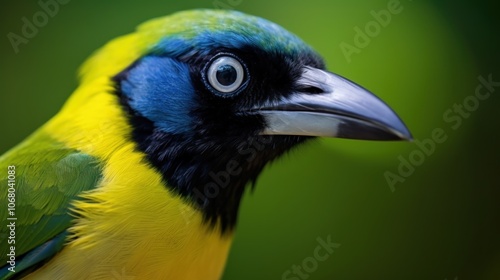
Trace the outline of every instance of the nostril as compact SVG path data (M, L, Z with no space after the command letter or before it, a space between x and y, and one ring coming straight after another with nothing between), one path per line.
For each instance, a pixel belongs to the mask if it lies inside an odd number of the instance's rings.
M318 87L310 86L303 86L303 87L298 88L299 92L305 93L316 94L324 93L324 90Z

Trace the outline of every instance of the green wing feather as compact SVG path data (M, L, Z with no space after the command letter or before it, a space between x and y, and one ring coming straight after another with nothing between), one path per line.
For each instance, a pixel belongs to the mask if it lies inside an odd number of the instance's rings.
M67 147L40 131L0 158L0 219L2 223L0 230L0 261L3 266L0 270L0 280L14 275L6 269L10 265L4 265L9 260L7 255L10 251L10 246L15 246L16 260L16 275L21 270L29 267L52 256L60 250L64 243L57 240L62 236L66 237L66 230L71 226L73 217L70 212L71 202L77 198L83 192L94 189L98 184L101 174L100 162L96 158ZM15 166L15 212L9 212L8 189L9 185L8 172L9 166ZM14 221L7 218L15 218L15 244L9 244L11 233L7 225ZM11 275L6 275L7 271Z

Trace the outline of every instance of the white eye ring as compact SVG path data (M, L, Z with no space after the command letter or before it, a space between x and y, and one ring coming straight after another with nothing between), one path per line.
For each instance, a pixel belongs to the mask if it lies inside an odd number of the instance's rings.
M237 90L242 84L244 79L245 73L244 69L241 63L236 59L230 56L220 56L212 62L210 66L207 71L207 75L208 81L213 88L218 91L222 93L231 93Z

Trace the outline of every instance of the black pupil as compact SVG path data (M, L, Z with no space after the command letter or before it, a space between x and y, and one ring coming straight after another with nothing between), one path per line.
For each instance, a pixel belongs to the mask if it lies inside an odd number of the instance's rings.
M217 80L221 85L226 86L232 85L236 80L237 78L237 72L235 68L233 66L229 65L222 65L217 68L216 76Z

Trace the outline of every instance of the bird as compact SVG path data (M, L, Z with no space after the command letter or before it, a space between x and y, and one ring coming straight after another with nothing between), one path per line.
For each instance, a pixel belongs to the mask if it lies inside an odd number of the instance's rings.
M92 55L81 67L78 86L57 114L19 144L0 157L0 169L8 175L0 179L2 184L0 218L8 224L1 227L1 260L0 279L114 279L121 275L123 279L218 279L222 277L236 227L240 202L246 189L255 186L258 176L267 164L306 142L322 137L374 140L412 140L411 132L391 108L367 89L327 69L324 60L312 47L279 25L259 17L232 10L198 9L178 12L142 23L135 31L112 40Z

